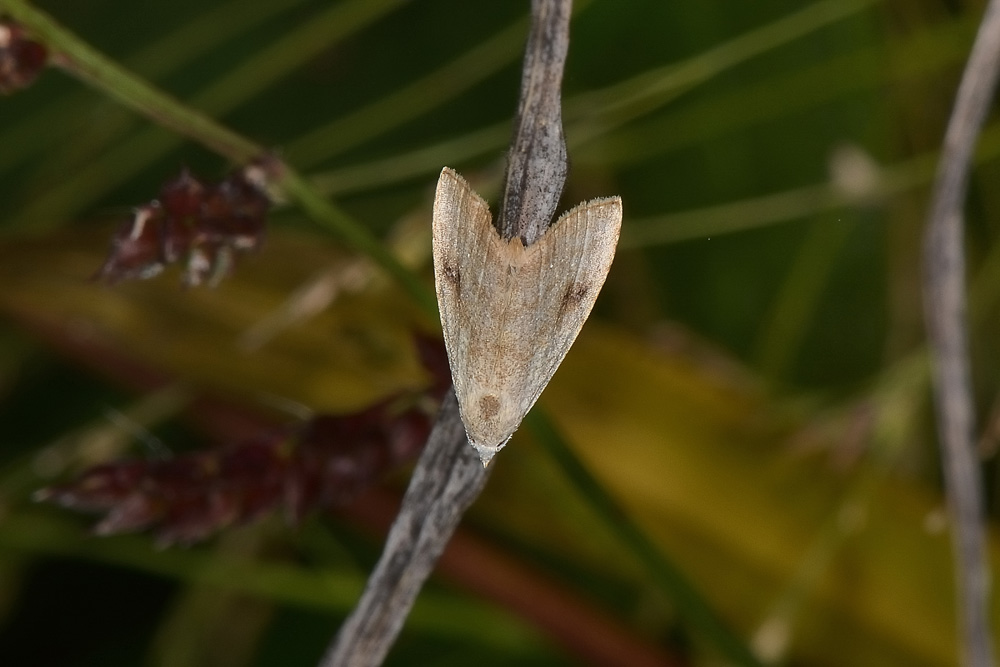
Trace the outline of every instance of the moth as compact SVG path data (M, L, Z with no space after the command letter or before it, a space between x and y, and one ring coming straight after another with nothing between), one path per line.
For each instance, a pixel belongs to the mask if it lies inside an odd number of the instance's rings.
M470 443L486 466L511 437L564 358L589 315L609 271L620 234L622 206L620 197L597 199L581 204L564 214L527 248L519 236L505 241L494 226L487 203L454 171L446 167L440 175L434 200L432 230L435 285L446 347L460 411Z

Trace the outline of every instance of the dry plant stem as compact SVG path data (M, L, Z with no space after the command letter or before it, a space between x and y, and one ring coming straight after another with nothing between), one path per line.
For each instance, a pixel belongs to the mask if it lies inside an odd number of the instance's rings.
M520 236L526 246L531 244L547 230L555 214L567 175L567 157L561 117L561 83L569 39L568 27L572 4L570 0L532 0L533 19L525 54L519 105L515 122L515 133L511 143L501 206L497 227L504 240Z
M946 489L952 520L952 536L956 567L960 633L964 664L976 667L993 666L989 619L989 576L986 557L982 491L973 439L974 418L966 324L965 267L963 244L963 211L974 148L992 99L1000 66L1000 0L990 0L963 75L949 123L933 192L933 198L925 239L925 307L934 372L935 395Z
M381 664L397 636L424 581L429 576L464 513L484 487L489 474L468 442L453 391L449 393L411 480L399 514L391 528L382 555L369 578L364 593L321 662L321 667L357 667ZM517 121L507 171L505 192L498 226L509 239L515 235L534 240L549 226L558 204L567 169L559 106L562 75L567 50L571 0L532 0L532 28L526 48Z
M473 449L468 446L454 393L449 392L404 496L400 510L389 532L381 558L370 576L360 601L345 622L321 663L322 667L357 667L381 664L399 632L425 580L433 569L465 510L478 496L489 476Z

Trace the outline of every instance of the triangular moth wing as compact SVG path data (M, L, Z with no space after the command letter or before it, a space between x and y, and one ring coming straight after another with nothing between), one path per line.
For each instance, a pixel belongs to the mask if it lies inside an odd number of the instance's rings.
M620 233L622 213L620 198L597 199L580 205L565 214L526 250L519 237L505 242L493 226L487 205L456 172L445 168L439 178L433 214L433 249L436 289L447 351L462 418L470 441L485 464L507 442L555 372L588 317L609 270Z

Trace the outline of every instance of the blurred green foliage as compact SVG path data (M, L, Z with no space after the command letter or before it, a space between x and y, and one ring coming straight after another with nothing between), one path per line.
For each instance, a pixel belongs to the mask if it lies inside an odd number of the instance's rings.
M983 3L963 0L689 2L591 0L577 3L564 87L571 171L564 202L620 193L626 212L621 250L594 316L541 401L594 474L738 633L764 658L800 665L954 665L952 578L922 339L920 244L933 161ZM185 401L157 403L122 380L122 358L156 376L273 416L284 405L344 413L426 380L413 355L408 332L436 328L384 277L291 207L273 214L266 246L215 291L180 289L175 274L112 288L91 284L111 229L183 165L214 179L231 166L52 68L29 89L0 101L0 641L0 665L312 665L359 592L381 542L344 517L318 517L295 529L274 520L226 532L205 546L157 551L148 536L87 537L87 520L30 502L33 490L115 456L156 454L107 415L121 412L173 451L212 446L216 437L185 418ZM442 165L458 168L486 195L495 191L517 96L528 2L259 0L146 2L46 0L37 4L76 34L147 79L299 166L429 281L429 210L433 183ZM717 664L715 648L680 621L675 607L524 429L499 459L493 481L469 518L469 531L597 609L642 641L698 665ZM503 605L432 581L389 660L389 664L575 664L570 650ZM996 124L985 134L968 209L974 364L991 523L1000 509L997 420L1000 244ZM340 292L316 313L295 299L325 280Z

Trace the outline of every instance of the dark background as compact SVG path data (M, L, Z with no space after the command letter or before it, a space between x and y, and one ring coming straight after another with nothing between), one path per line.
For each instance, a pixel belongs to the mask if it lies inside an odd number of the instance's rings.
M935 665L955 663L951 570L923 344L920 248L934 158L983 3L936 0L872 2L591 0L575 16L563 91L571 167L564 204L619 193L625 206L622 246L593 318L541 401L585 462L737 632L765 654L799 665ZM436 330L392 285L372 274L321 316L289 321L271 344L247 353L238 337L325 270L340 270L351 261L335 237L290 206L272 213L266 245L217 289L181 289L176 272L111 289L87 281L101 263L110 231L184 164L207 179L219 179L232 166L200 146L174 136L54 68L30 88L0 100L0 611L0 665L313 665L380 551L381 540L351 520L322 511L295 528L275 516L192 547L155 548L150 534L100 539L86 534L89 518L31 502L32 492L110 458L158 455L150 441L119 430L108 411L127 413L172 453L216 446L219 440L175 409L151 419L129 412L150 396L122 379L115 352L148 372L272 415L290 402L320 412L346 413L427 381L414 358L409 332ZM429 200L440 167L454 166L493 202L518 89L523 31L462 69L459 59L526 16L528 3L437 0L403 3L242 0L230 3L49 0L38 4L88 43L319 179L341 207L380 236L399 240L429 283ZM710 642L679 620L676 606L602 523L526 432L498 458L496 474L465 528L603 612L647 643L700 666L718 658ZM391 664L574 664L579 659L517 613L436 579L390 658ZM998 128L988 125L971 190L967 220L974 367L990 521L998 510L994 401L997 394ZM303 29L339 6L342 24L379 4L380 16L298 59ZM330 577L350 584L320 603L301 593ZM217 557L251 564L247 572L203 574ZM304 579L291 585L260 566L276 565ZM463 138L488 127L495 139L473 146ZM411 169L396 157L435 147ZM400 488L406 474L394 473L386 488ZM328 137L311 134L334 122Z

